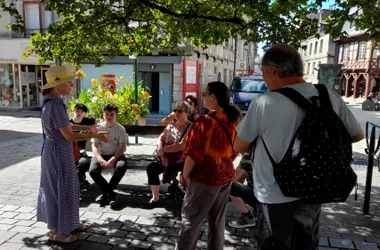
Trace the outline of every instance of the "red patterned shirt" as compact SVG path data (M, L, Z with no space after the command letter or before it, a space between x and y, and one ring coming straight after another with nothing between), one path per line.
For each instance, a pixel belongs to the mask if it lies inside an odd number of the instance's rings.
M231 181L234 174L233 160L236 158L237 154L233 149L229 140L220 124L208 115L200 116L193 124L188 136L188 141L183 156L184 160L188 156L192 158L195 162L195 166L190 174L191 181L198 182L207 185L214 186L226 184ZM213 111L209 113L217 117L223 124L227 130L233 143L236 135L235 125L229 121L225 113L221 111Z

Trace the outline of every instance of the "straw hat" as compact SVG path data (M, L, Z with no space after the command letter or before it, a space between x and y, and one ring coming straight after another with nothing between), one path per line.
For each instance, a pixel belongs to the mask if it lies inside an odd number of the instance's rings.
M47 84L46 84L41 88L43 89L47 89L55 87L64 83L71 82L75 79L75 76L71 74L65 66L57 66L59 67L54 67L45 72L45 76L47 80Z

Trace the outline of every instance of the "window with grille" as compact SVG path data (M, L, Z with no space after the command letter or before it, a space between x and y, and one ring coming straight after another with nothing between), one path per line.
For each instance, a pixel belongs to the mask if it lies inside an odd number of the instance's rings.
M314 50L314 54L318 53L317 52L318 46L318 41L315 42Z
M313 54L312 53L312 44L311 42L309 49L309 55Z
M320 48L319 52L322 53L323 49L323 39L321 39L320 44Z
M314 74L315 72L315 62L313 62L312 67L311 73Z
M358 60L362 60L365 59L365 52L366 42L364 41L365 42L361 42L359 43L358 54Z

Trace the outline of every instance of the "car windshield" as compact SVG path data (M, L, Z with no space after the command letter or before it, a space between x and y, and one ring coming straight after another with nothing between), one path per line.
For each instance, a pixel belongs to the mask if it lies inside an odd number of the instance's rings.
M235 79L232 85L232 90L235 91L247 92L258 93L263 93L267 92L267 86L263 80L261 79Z

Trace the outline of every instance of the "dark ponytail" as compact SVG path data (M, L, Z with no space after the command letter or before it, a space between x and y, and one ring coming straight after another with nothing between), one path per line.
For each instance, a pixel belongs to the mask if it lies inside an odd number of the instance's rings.
M219 106L221 106L226 114L230 122L234 123L239 120L241 119L241 113L239 109L234 105L230 103L230 94L228 89L226 85L222 82L216 81L218 82L212 82L208 83L207 87L209 92L209 94L214 94L218 102Z

